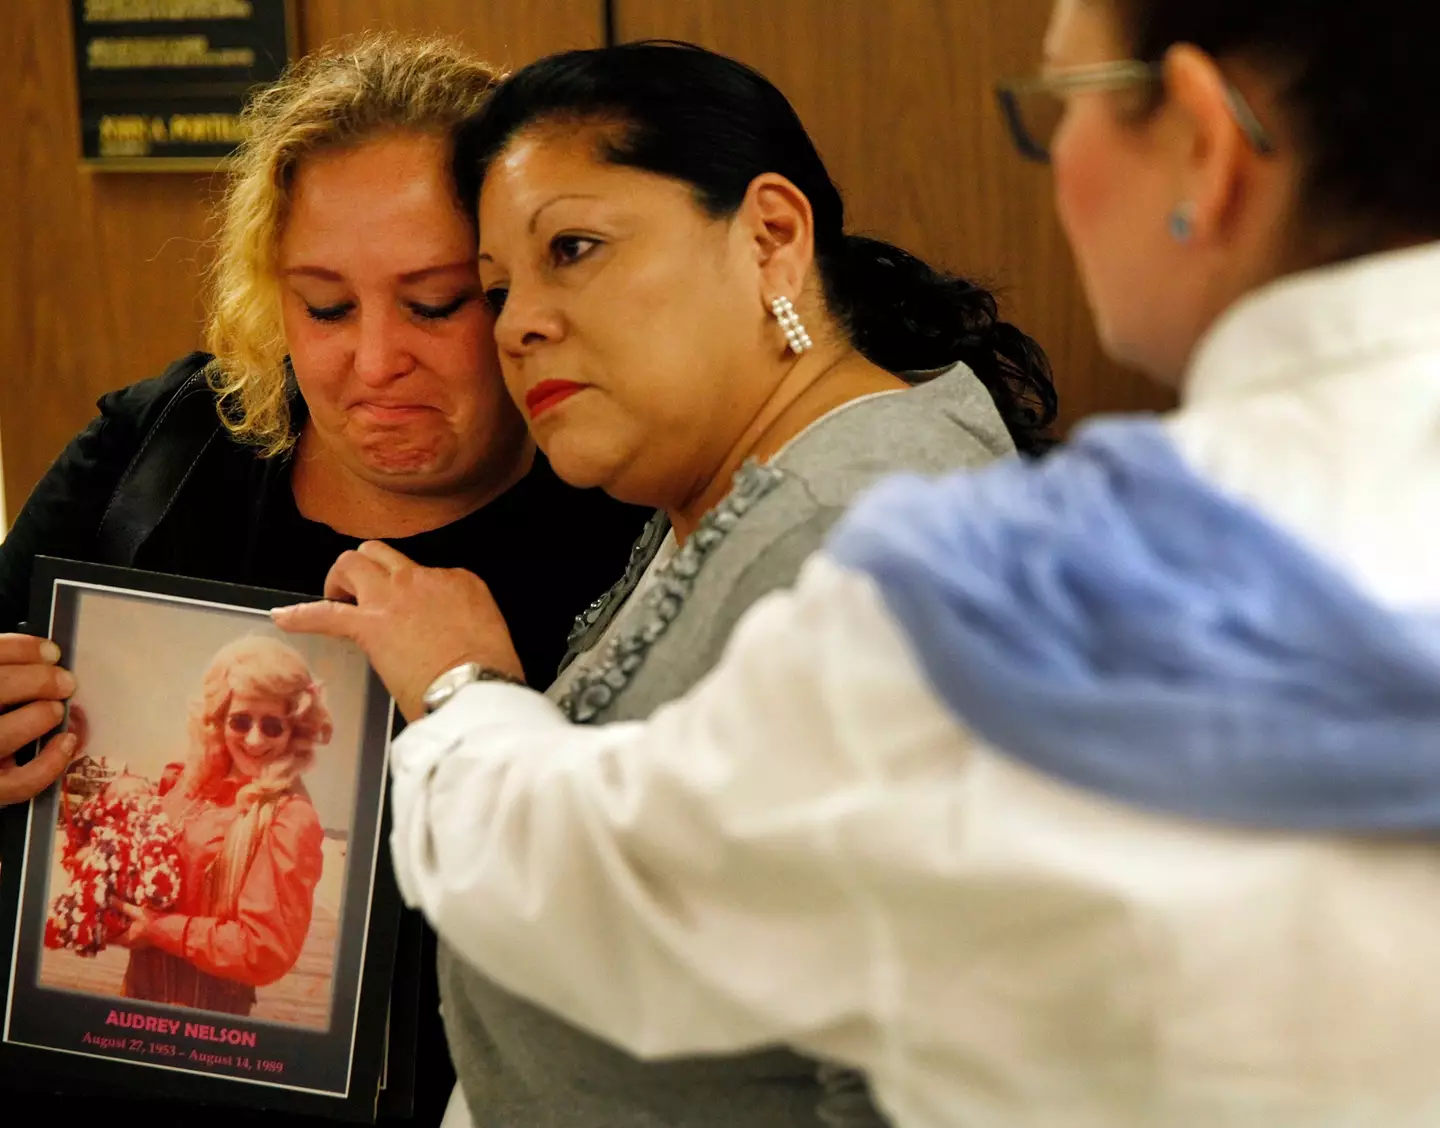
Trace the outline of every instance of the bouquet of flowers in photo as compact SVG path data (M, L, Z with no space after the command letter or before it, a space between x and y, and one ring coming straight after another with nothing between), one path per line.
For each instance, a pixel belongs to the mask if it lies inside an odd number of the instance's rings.
M83 956L94 956L130 927L131 922L122 905L126 903L160 911L174 907L181 889L182 872L175 830L148 783L136 777L125 777L86 801L66 820L62 862L71 879L68 888L54 899L46 924L44 942L48 948L69 948Z

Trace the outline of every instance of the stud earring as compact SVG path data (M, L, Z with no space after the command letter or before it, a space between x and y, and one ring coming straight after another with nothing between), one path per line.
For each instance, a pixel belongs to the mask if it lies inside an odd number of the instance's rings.
M792 301L788 297L778 296L771 301L770 307L786 338L789 350L798 356L813 348L813 342L795 311Z
M1181 244L1190 242L1194 235L1196 218L1196 206L1190 202L1184 202L1176 206L1170 216L1168 225L1171 236Z

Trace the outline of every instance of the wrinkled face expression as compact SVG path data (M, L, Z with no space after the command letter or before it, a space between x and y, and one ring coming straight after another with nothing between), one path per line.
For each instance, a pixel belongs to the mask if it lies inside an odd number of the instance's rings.
M532 433L562 478L578 486L598 486L625 500L662 507L684 496L722 465L728 445L751 418L774 381L761 359L775 352L761 300L757 250L739 222L708 215L687 183L598 160L599 127L551 126L521 132L490 166L480 199L480 274L487 300L498 313L495 331L506 385L527 416Z
M1184 248L1169 235L1168 220L1183 194L1174 171L1156 144L1156 128L1136 112L1136 91L1071 93L1051 145L1057 210L1076 259L1102 344L1110 355L1168 381L1180 375L1173 370L1178 341L1192 334L1201 288ZM1057 0L1045 47L1046 68L1069 68L1126 59L1128 48L1106 0Z
M270 764L288 754L293 727L289 715L289 702L284 698L267 695L235 694L231 700L224 724L225 745L236 771L247 778L255 778Z
M280 286L284 329L294 371L321 449L351 474L390 491L423 494L445 493L477 482L524 444L523 422L506 395L495 355L491 317L478 289L474 227L455 201L448 168L450 149L443 137L401 132L351 148L322 152L302 160L294 175L291 205L279 246Z

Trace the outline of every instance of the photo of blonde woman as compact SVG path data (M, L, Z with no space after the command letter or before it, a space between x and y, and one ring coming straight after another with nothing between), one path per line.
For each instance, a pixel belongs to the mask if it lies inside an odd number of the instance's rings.
M323 1030L330 1021L339 904L348 842L348 800L354 793L354 731L336 735L331 686L305 653L247 617L235 623L187 610L143 608L129 598L97 594L82 596L82 629L91 639L92 693L74 707L86 741L67 776L51 875L50 915L77 879L79 850L118 835L119 865L141 864L140 834L173 840L174 895L142 903L112 898L107 922L86 930L91 915L102 911L93 893L64 908L82 915L48 935L38 978L39 985L276 1021ZM125 644L155 614L175 617L181 632L154 672L127 659ZM156 676L166 687L163 706L140 713L141 678ZM341 685L342 706L354 692Z
M302 655L279 640L251 634L221 648L207 669L190 717L191 741L188 762L169 764L159 786L162 809L176 829L183 874L180 899L174 911L158 912L134 904L125 909L133 924L115 942L131 950L122 990L129 997L243 1015L252 1013L258 988L275 982L294 967L311 926L314 892L323 870L322 827L301 778L334 731L322 692Z

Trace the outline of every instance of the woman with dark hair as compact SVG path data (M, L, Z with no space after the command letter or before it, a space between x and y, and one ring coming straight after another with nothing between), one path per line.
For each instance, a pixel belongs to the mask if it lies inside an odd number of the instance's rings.
M532 186L538 176L517 185L510 174L530 152L579 157L595 171L632 170L665 178L697 207L691 222L727 228L755 198L762 222L768 220L776 187L793 194L786 202L803 205L811 273L798 293L793 278L766 277L775 297L791 298L801 324L825 329L824 344L840 346L843 362L858 366L860 360L917 385L924 375L964 363L986 389L1021 452L1038 453L1048 446L1046 429L1055 417L1056 399L1044 355L1030 338L998 318L994 296L962 278L945 275L897 247L846 231L842 198L798 116L780 91L756 71L734 60L681 42L651 41L552 56L515 74L498 90L490 108L461 133L455 159L461 198L475 199L497 159L505 169L489 193L495 208L512 207L515 188ZM513 289L510 273L491 253L485 283L492 306L503 309ZM753 252L767 257L780 248L766 245ZM792 267L784 257L771 271ZM775 316L767 302L759 316Z
M793 587L753 608L704 682L643 723L576 727L536 694L507 684L472 685L405 732L395 751L395 859L404 886L460 960L514 992L640 1054L729 1053L780 1041L863 1068L897 1125L1285 1126L1432 1125L1440 1108L1440 977L1434 953L1440 886L1440 234L1439 5L1374 0L1057 0L1042 75L1002 90L1022 149L1054 162L1057 202L1108 349L1181 389L1173 416L1093 423L1040 463L887 483L856 505ZM442 586L403 567L394 577L353 569L361 610L339 608L412 713L444 653L502 673L515 661L479 589L466 590L472 616L421 648L408 632L431 632Z
M542 450L563 480L662 511L621 582L588 612L550 698L573 723L644 719L705 676L720 654L736 621L764 594L787 586L856 493L885 473L978 466L1015 449L1041 450L1056 402L1043 354L1031 340L998 319L993 296L886 244L846 233L840 195L793 108L764 77L736 61L687 45L648 43L558 55L517 72L459 138L456 161L464 199L479 199L481 284L494 312L504 378ZM727 1061L645 1065L520 1002L458 960L441 955L451 1049L477 1124L662 1124L753 1128L875 1123L876 1115L857 1079L780 1052Z

